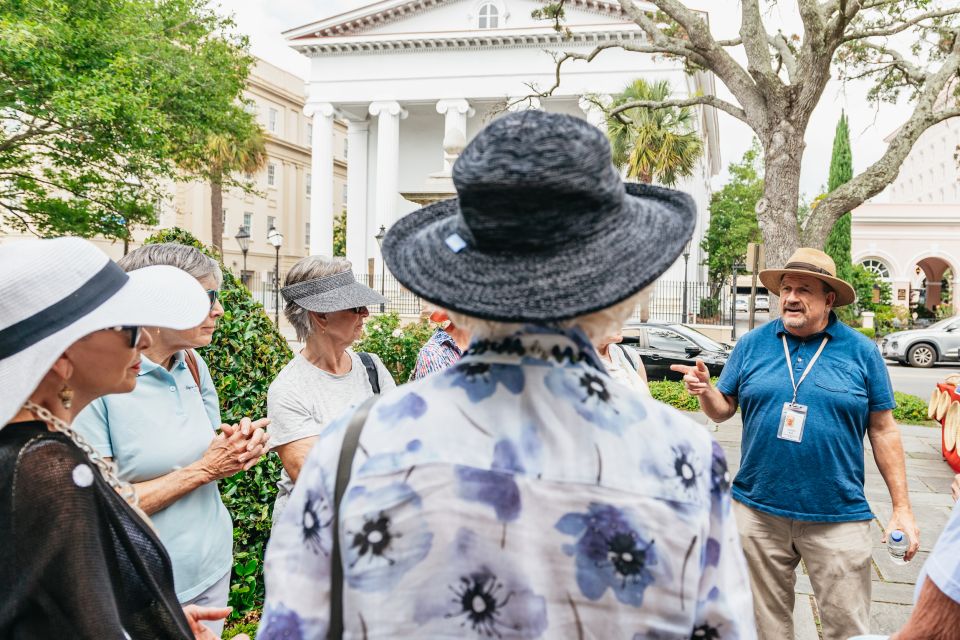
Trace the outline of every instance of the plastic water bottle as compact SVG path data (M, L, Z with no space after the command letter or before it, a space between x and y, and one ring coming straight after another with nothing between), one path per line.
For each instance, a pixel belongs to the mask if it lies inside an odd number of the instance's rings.
M888 550L892 563L904 566L907 562L905 555L909 548L910 542L909 537L902 530L895 530L888 536Z

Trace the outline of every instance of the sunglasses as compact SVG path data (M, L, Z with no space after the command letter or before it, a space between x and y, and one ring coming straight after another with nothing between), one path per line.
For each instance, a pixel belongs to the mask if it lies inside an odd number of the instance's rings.
M136 348L136 346L140 340L142 330L142 326L118 326L109 328L109 330L121 332L127 332L129 335L129 342L128 344L129 348Z
M210 303L210 309L212 310L219 298L219 290L213 289L215 290L207 290L206 293L209 299Z
M348 309L347 310L351 311L356 314L359 315L367 311L368 310L366 306L361 306L363 307L359 307Z

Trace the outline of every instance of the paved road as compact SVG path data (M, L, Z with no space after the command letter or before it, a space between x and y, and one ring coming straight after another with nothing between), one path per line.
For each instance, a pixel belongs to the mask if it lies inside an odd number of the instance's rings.
M906 467L910 498L921 533L921 550L913 561L902 567L890 562L885 546L880 543L881 529L891 515L890 499L867 441L865 455L865 492L875 517L871 525L874 538L872 584L871 633L889 634L901 627L911 613L914 588L920 568L943 529L954 505L949 493L953 472L941 458L939 430L928 427L903 425L901 429L906 458ZM796 640L836 640L822 637L818 629L819 616L811 583L802 564L797 568L796 599L794 611ZM738 415L718 426L708 422L708 427L725 451L732 470L738 468L740 460L740 440L742 427ZM702 423L707 421L703 414L694 413L690 416Z
M931 391L936 383L943 380L946 376L952 373L960 373L960 367L956 364L941 364L929 369L922 369L904 366L888 362L888 371L890 375L894 390L918 396L926 400L930 397Z

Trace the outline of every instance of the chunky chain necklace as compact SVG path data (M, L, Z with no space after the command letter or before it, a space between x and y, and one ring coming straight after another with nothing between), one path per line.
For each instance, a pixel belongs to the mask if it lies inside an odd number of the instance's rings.
M47 409L31 401L27 401L22 407L34 414L42 421L46 423L55 430L67 436L78 447L82 450L93 464L97 467L105 481L135 510L140 513L138 496L135 489L130 483L120 480L116 474L116 464L111 461L104 460L96 450L89 444L67 423L53 414Z

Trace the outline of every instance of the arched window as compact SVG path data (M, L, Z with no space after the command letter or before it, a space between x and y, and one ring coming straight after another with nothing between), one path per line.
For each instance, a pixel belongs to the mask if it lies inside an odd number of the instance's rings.
M499 9L494 3L488 3L481 6L478 13L478 29L494 29L499 27Z
M890 274L889 269L882 261L875 259L867 259L860 262L862 266L873 273L879 278L883 280L890 280Z

